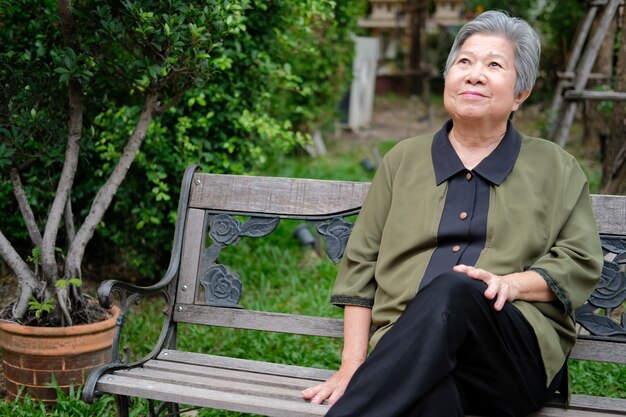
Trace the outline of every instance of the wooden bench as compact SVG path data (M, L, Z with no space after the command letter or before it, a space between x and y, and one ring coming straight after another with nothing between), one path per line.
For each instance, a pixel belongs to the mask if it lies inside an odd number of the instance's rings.
M141 288L120 281L105 281L99 289L100 304L110 307L112 291L118 293L122 310L117 330L112 363L92 371L84 388L83 398L90 403L104 393L115 394L119 416L127 416L131 397L148 398L152 415L177 413L181 404L273 416L323 416L328 405L313 405L301 399L300 390L326 380L334 371L329 370L248 360L177 350L175 341L185 336L177 333L177 324L184 323L337 338L343 337L342 319L245 310L238 305L242 287L239 275L226 266L217 263L221 249L244 237L262 237L272 232L282 219L298 219L311 223L324 239L327 255L336 262L340 259L352 226L344 218L358 213L369 187L369 183L204 174L191 167L184 173L170 267L161 280L153 286ZM579 312L578 321L597 335L580 336L571 355L572 359L626 364L626 325L593 312L601 307L608 312L623 305L626 294L626 276L617 267L617 262L626 262L626 197L593 195L593 202L605 248L615 253L613 262L607 262L601 284L590 299L590 305ZM148 356L132 363L126 363L118 347L128 308L139 298L151 294L162 294L167 301L164 326L157 344ZM614 416L626 414L626 400L574 395L568 410L555 403L545 408L536 416Z

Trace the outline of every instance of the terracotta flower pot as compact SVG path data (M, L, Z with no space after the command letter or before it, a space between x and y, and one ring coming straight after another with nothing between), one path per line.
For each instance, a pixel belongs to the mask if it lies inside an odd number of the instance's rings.
M33 397L52 404L57 396L55 389L49 386L53 373L58 385L67 392L70 385L78 386L83 384L87 375L92 368L111 360L111 347L119 308L113 307L111 318L96 323L66 327L43 327L25 326L0 320L0 346L3 351L3 366L8 400L13 400L23 386L22 395L28 393Z

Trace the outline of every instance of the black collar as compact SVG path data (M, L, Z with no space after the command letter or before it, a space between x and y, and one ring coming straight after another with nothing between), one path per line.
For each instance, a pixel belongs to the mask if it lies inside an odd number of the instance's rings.
M495 185L500 185L506 178L512 170L518 156L521 146L521 135L512 126L510 120L507 124L507 129L503 138L496 148L474 168L474 172ZM457 173L466 170L451 144L448 138L448 134L453 125L451 119L435 134L431 150L437 185L439 185Z

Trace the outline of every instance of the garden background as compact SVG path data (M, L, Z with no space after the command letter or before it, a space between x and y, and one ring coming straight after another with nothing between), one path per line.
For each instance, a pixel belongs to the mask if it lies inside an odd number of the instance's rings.
M441 102L443 50L441 33L431 33L426 40L432 67L429 98L425 101L423 91L407 88L378 88L371 122L355 132L345 128L345 110L339 105L349 92L354 54L353 35L372 35L358 23L371 12L371 3L359 0L220 0L208 1L88 0L73 2L74 14L86 25L75 27L77 41L69 46L64 40L55 0L0 0L0 189L1 231L26 260L33 249L12 189L11 170L18 170L34 211L45 217L55 192L70 130L68 96L74 82L80 86L83 103L81 150L71 201L75 218L83 220L98 189L113 170L151 92L158 91L161 106L150 123L141 148L87 248L82 267L84 290L93 293L101 279L116 278L143 285L155 282L166 269L169 258L180 178L185 167L196 162L206 172L322 178L366 181L372 179L377 157L403 138L437 130L446 118ZM257 289L246 293L241 303L252 309L261 302L277 311L312 311L338 317L341 312L327 303L336 268L319 259L314 251L292 239L291 243L272 246L242 242L228 263L242 265L241 272ZM515 116L515 125L524 133L545 138L547 112L558 69L562 68L584 8L578 1L530 0L516 2L492 1L466 1L461 19L494 7L526 18L541 32L543 41L542 74L532 98ZM279 335L254 334L235 341L235 335L187 326L189 349L209 352L222 349L236 356L255 358L271 351L278 363L299 357L306 366L338 367L340 344L323 340L306 342ZM594 192L601 190L603 168L602 131L590 140L589 118L608 120L612 113L611 103L596 103L590 111L579 114L566 148L577 157L588 176ZM616 366L571 363L573 372L586 373L586 385L572 387L578 393L605 394L626 379L626 371ZM159 303L145 303L131 323L129 343L138 356L158 335L159 326L150 317L159 311ZM71 396L59 402L58 415L112 415L113 404L108 396L92 407ZM28 402L22 405L0 403L0 415L44 415L40 403ZM0 262L0 295L4 303L16 294L15 278L6 265ZM312 134L320 133L327 152L313 152ZM307 287L311 290L300 298L290 297L289 287ZM612 66L616 65L620 45L611 45ZM430 15L434 15L438 1L425 2ZM293 228L283 231L284 241L289 242ZM201 415L235 415L210 411ZM139 413L145 405L139 403L133 412ZM624 399L625 391L611 393ZM276 260L284 260L277 272Z

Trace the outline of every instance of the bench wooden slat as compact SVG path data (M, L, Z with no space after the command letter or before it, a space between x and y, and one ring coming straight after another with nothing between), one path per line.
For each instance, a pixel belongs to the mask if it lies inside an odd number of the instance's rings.
M573 395L570 402L570 407L581 410L598 411L613 413L618 413L623 416L626 415L626 399L611 398L591 396L581 395Z
M145 369L168 372L179 372L187 375L207 377L211 377L217 379L230 380L234 382L245 383L260 383L281 388L294 388L303 389L319 383L323 381L322 379L311 379L299 377L297 372L294 372L294 376L285 376L270 374L259 369L253 367L243 370L210 366L204 366L191 363L185 363L157 360L152 360L143 365Z
M299 380L293 378L294 384L290 387L280 386L250 378L249 382L242 382L228 378L227 372L224 372L224 379L209 372L206 375L190 374L183 369L178 372L172 369L164 371L159 369L145 368L138 368L128 371L116 371L115 374L131 378L135 378L140 381L170 382L192 387L202 388L242 394L262 396L269 396L282 399L291 400L301 398L301 388L295 385Z
M253 330L261 330L296 334L339 338L343 337L343 323L341 319L278 313L223 308L207 306L185 305L182 311L177 311L174 317L176 321L197 324L206 324L214 326ZM579 339L573 349L571 355L571 359L598 361L620 364L626 364L626 352L621 346L625 343L617 342Z
M238 412L258 414L274 417L292 417L297 416L310 417L323 416L329 407L322 405L313 405L303 400L299 401L290 401L265 397L225 392L218 390L206 389L173 383L150 381L144 381L140 384L137 379L115 374L106 376L98 381L96 388L104 392L121 395L146 398L162 401L167 401L198 406L215 408Z
M593 361L613 363L624 365L626 362L626 350L624 349L626 342L598 341L582 339L578 339L570 355L570 359L575 359Z
M246 371L253 369L257 372L272 375L322 381L327 379L334 374L334 371L324 369L314 368L292 365L278 364L253 360L234 358L222 356L173 350L163 350L158 356L158 360L183 363L193 363L202 366L208 366L227 369L232 369Z
M596 411L590 411L580 410L573 408L565 409L557 407L545 407L540 411L528 417L622 417L624 416L623 412L616 411L605 413L599 413Z
M592 195L592 204L600 233L620 235L626 235L626 196L600 195Z
M205 228L206 215L204 210L192 209L188 209L187 218L185 227L180 267L179 280L177 287L177 300L182 303L193 303L195 299L196 279L198 273L200 253L204 237L203 235Z
M174 320L178 322L253 330L260 330L312 336L320 336L338 338L343 337L343 324L341 319L310 316L236 309L215 307L200 305L182 305L178 304L175 309Z
M190 207L206 209L285 216L289 217L298 216L320 216L346 212L360 208L370 187L370 183L362 182L314 180L307 179L244 176L236 175L221 175L197 173L194 177L190 199Z

